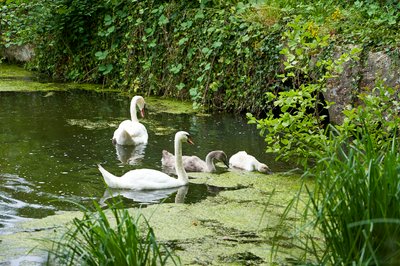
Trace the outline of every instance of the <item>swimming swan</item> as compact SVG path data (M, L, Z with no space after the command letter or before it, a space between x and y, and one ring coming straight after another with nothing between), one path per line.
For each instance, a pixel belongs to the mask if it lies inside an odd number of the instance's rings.
M215 172L216 170L214 163L214 159L223 162L228 168L229 166L227 156L223 151L216 150L218 151L212 151L207 154L205 161L196 156L182 156L184 169L189 172ZM163 166L170 168L175 168L174 159L175 161L174 155L163 149L162 153L162 157L161 161Z
M131 101L130 108L131 120L124 120L114 132L112 140L113 144L126 145L147 144L148 138L148 134L146 129L143 124L140 123L137 117L136 110L137 105L143 118L144 116L144 110L145 102L143 96L134 96Z
M108 172L100 164L98 167L107 185L112 188L143 190L150 190L172 188L187 185L189 181L187 174L183 168L182 157L182 142L186 141L191 144L193 143L188 132L180 131L175 134L174 147L175 145L175 157L176 171L178 178L174 178L160 171L149 169L138 169L129 171L122 176L118 177Z
M229 164L231 168L237 168L249 171L258 171L264 173L272 173L272 172L269 167L265 164L261 163L253 156L248 154L244 151L239 151L239 152L231 156L229 160Z

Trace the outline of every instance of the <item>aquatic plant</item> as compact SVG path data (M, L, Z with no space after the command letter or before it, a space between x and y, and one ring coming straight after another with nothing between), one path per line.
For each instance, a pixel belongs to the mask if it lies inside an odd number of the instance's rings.
M363 136L351 144L340 147L336 153L332 152L320 161L316 170L318 174L316 190L310 193L310 198L315 215L316 223L326 239L326 253L321 257L321 261L328 261L334 264L342 263L375 264L392 263L400 259L400 169L400 156L398 150L398 143L396 136L384 149L375 141L364 125Z
M304 263L316 263L320 265L395 265L400 259L400 157L398 139L395 134L384 145L376 140L374 135L370 133L366 121L359 128L360 135L344 142L342 138L338 137L339 131L332 129L331 136L331 148L318 159L314 168L309 168L304 175L304 179L315 178L315 184L311 187L304 182L302 187L287 207L280 221L282 228L291 228L290 234L276 231L275 239L279 239L282 234L289 235L291 240L305 251L295 259ZM289 214L297 214L298 223L292 223L293 219L288 219ZM273 249L276 253L280 248L280 242L275 240ZM308 201L303 205L305 192L308 196Z
M180 263L179 258L175 257L167 247L157 241L154 232L147 219L140 214L136 217L132 217L128 211L120 206L109 206L110 210L104 210L96 203L94 203L95 210L91 211L83 207L84 214L82 218L74 218L71 226L60 240L54 242L54 248L51 252L57 263L64 265L162 265L170 264L179 265Z

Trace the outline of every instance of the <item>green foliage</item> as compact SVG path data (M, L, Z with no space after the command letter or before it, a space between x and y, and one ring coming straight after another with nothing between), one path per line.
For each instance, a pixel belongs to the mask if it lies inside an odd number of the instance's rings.
M230 110L249 110L255 113L261 113L264 107L264 97L263 89L274 79L279 60L279 27L275 26L266 29L263 24L249 21L247 15L249 10L253 10L253 6L229 1L172 2L164 3L155 0L143 1L110 1L104 2L55 0L36 0L35 3L42 3L45 10L36 9L36 33L32 40L36 45L36 59L29 66L57 79L81 82L95 82L129 91L134 90L138 93L190 98L196 107ZM244 96L248 101L242 101Z
M331 36L331 40L338 44L362 44L365 46L377 47L388 46L395 47L400 38L398 30L400 22L400 6L398 1L392 0L387 1L371 0L344 1L332 0L328 0L315 2L305 1L295 1L291 0L277 1L272 0L271 2L277 2L280 7L290 16L297 15L302 15L305 19L316 22L325 32Z
M284 46L280 52L284 57L284 72L279 75L286 89L267 94L272 105L265 119L257 119L249 113L250 123L255 123L265 137L267 144L267 151L276 153L283 159L298 159L306 168L305 177L313 177L316 181L315 187L309 188L305 182L302 189L289 205L282 218L281 224L283 228L293 228L293 239L304 248L305 253L297 258L301 262L316 261L320 265L364 265L395 264L400 258L399 248L400 236L399 188L400 184L400 158L398 144L398 136L400 121L399 91L379 84L367 94L358 95L358 106L349 106L343 113L345 117L343 124L324 126L324 115L320 111L334 103L324 103L319 97L326 88L326 81L342 71L343 64L358 59L359 49L354 49L333 60L325 57L323 51L328 48L327 37L315 23L305 21L298 17L288 25L288 30L283 33ZM299 226L291 220L287 220L289 214L295 212L303 222ZM308 193L309 199L304 209L302 192ZM276 240L280 238L277 232ZM323 235L322 241L319 233Z
M332 103L327 103L321 98L326 89L326 81L342 71L342 65L352 59L356 59L360 49L354 49L349 53L345 53L335 60L323 58L323 52L328 45L329 36L320 34L314 23L303 21L301 17L296 17L293 21L288 23L288 30L283 33L283 41L286 45L282 49L280 53L284 56L284 72L278 75L284 84L288 84L286 90L275 93L267 92L268 99L272 104L265 119L256 119L252 114L248 113L249 123L257 124L267 144L267 152L272 152L278 154L278 158L284 159L297 158L303 163L307 163L308 159L316 157L315 153L323 149L327 138L325 134L326 116L326 111Z
M52 251L58 263L65 265L164 265L168 264L179 265L179 261L164 245L157 242L154 232L146 218L140 215L135 218L131 217L127 210L111 206L111 216L99 206L95 203L95 213L83 208L84 214L83 219L75 218L72 225L59 241L55 242L56 248Z
M13 45L21 45L27 42L27 35L29 35L30 24L32 18L28 15L31 8L29 2L20 0L22 1L10 1L7 5L0 3L0 47L4 46L7 48Z
M379 84L369 95L359 95L359 106L351 107L344 111L345 118L343 125L330 125L326 134L323 139L313 139L320 144L320 149L314 152L315 163L307 166L304 178L311 178L315 179L315 185L309 187L306 182L290 204L282 217L281 224L285 228L291 225L293 238L304 250L304 254L298 257L298 261L316 260L319 265L394 265L400 260L400 189L400 156L398 142L400 126L399 103L399 92ZM302 222L296 226L291 220L287 220L287 215L294 211ZM304 208L304 192L309 196ZM274 246L276 252L280 247Z
M400 94L397 90L386 86L382 83L380 83L368 93L365 93L358 96L360 105L354 107L348 106L348 108L343 111L345 118L343 124L335 126L335 130L338 131L343 140L351 138L355 136L359 137L363 135L363 130L367 131L369 136L378 147L386 146L388 141L400 131L400 104L399 100Z
M35 43L36 58L28 66L56 79L69 81L102 83L106 86L144 94L163 95L191 99L195 107L239 112L248 111L259 117L271 105L267 92L275 92L281 85L275 78L280 68L281 34L286 31L285 24L297 15L301 15L305 21L312 21L309 32L313 37L330 38L317 41L318 45L356 43L371 47L387 45L395 46L398 42L399 6L395 1L345 1L327 0L317 2L285 0L245 1L200 0L196 1L163 1L155 0L137 1L119 0L113 1L71 0L23 0L8 1L1 6L0 23L0 45L7 46L26 43ZM307 77L299 76L298 82ZM298 52L307 54L307 50ZM315 74L309 70L309 76Z

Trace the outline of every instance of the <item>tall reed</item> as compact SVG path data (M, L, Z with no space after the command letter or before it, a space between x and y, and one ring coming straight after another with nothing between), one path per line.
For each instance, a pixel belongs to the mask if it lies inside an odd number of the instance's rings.
M399 265L400 261L400 157L397 137L395 136L383 143L375 139L375 135L369 133L368 128L364 123L359 135L344 142L342 137L332 134L330 146L316 164L306 175L313 175L315 182L315 187L303 186L303 191L307 191L308 203L299 216L305 222L300 226L296 227L293 239L297 241L304 250L302 257L297 259L304 262L311 261L320 265ZM296 202L304 200L304 193L299 193L287 209L281 223L286 223L287 216L294 210L298 211ZM313 235L311 228L317 229Z
M126 209L110 206L110 215L105 211L95 202L95 212L84 209L84 215L82 219L75 218L72 225L59 241L55 242L55 248L52 252L55 258L57 264L68 265L164 265L180 265L179 259L172 254L165 245L158 243L153 230L144 216L139 215L134 219Z
M310 194L311 206L315 213L316 224L323 234L326 242L326 251L320 260L336 264L391 264L400 261L400 158L396 136L384 144L377 142L364 125L361 136L345 144L336 143L337 150L333 150L324 158L318 162L316 170L317 176L315 190Z

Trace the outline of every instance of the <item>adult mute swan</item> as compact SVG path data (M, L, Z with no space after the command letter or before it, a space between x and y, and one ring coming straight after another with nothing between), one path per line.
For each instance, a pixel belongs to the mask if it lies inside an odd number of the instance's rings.
M134 96L131 101L130 108L131 120L124 120L114 132L112 140L113 144L126 145L147 144L148 138L148 134L146 129L144 125L139 122L136 111L136 107L137 105L143 118L144 116L144 110L145 102L143 96Z
M108 172L100 164L98 167L107 185L112 188L143 190L150 190L172 188L187 185L189 181L187 174L183 168L182 157L182 143L186 141L191 144L193 143L188 132L180 131L175 134L174 147L175 145L175 157L176 171L178 178L174 178L160 171L149 169L138 169L129 171L122 176L118 177Z
M258 171L264 173L272 173L272 172L269 167L265 164L259 162L254 156L247 154L248 153L244 151L240 151L235 154L231 156L229 160L229 164L231 168L235 168L242 169L248 171Z
M215 172L216 170L214 163L214 159L223 162L228 168L229 166L227 156L223 151L218 150L212 151L207 154L205 161L196 156L184 156L182 157L184 169L189 172ZM163 149L162 153L162 157L161 161L163 166L170 168L175 168L175 160L174 155Z

